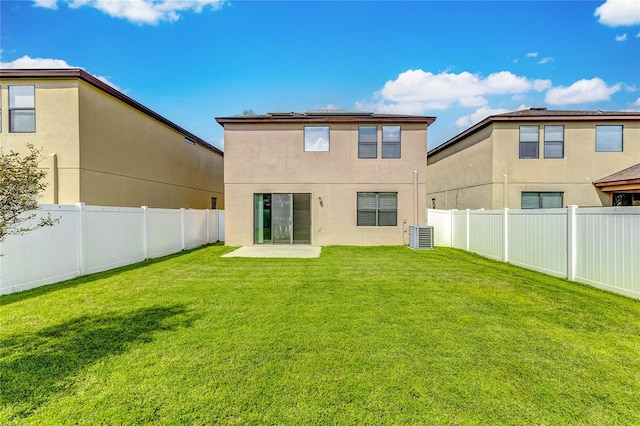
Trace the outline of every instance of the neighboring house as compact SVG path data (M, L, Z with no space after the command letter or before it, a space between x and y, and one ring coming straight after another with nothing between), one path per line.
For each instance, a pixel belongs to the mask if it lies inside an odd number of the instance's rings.
M611 206L618 202L633 203L640 192L638 184L639 172L634 168L635 185L608 185L605 177L616 174L640 162L640 112L568 111L553 111L542 108L532 109L491 116L428 152L427 169L427 199L430 207L445 209L556 208L570 205L587 206Z
M303 113L272 113L265 115L215 118L224 128L225 151L226 243L234 246L258 244L309 244L317 246L339 244L362 245L400 245L408 242L408 225L423 224L425 219L425 167L427 128L436 118L430 117L322 110Z
M0 146L6 154L11 150L24 153L26 143L42 149L44 159L41 165L47 172L48 185L40 203L67 204L81 202L92 205L119 206L143 206L169 208L223 208L223 185L224 163L223 152L208 143L80 69L31 69L27 70L0 70L1 110Z

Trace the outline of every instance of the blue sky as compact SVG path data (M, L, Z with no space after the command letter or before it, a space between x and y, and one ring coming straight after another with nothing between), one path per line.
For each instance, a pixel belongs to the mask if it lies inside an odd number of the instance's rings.
M223 130L213 118L234 115L250 109L257 113L331 108L437 116L436 122L428 128L429 148L435 147L489 115L532 107L555 109L640 111L640 0L560 1L353 1L349 2L297 1L133 0L0 0L0 60L2 68L81 67L141 103L216 146L223 147Z

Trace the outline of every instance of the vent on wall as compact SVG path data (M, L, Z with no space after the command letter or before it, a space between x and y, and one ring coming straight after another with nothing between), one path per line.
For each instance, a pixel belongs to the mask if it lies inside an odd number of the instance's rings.
M434 249L434 230L433 226L409 226L409 234L410 240L409 244L410 248L415 249L419 249L430 250Z

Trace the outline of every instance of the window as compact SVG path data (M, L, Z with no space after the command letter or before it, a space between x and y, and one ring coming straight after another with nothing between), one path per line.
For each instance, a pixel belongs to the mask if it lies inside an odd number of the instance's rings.
M360 126L358 129L358 158L377 158L377 126Z
M217 198L215 197L211 197L211 209L213 210L217 209Z
M544 158L564 158L564 125L552 125L550 126L544 126Z
M612 206L640 206L640 193L612 193Z
M623 129L623 125L598 125L596 128L596 152L623 152L623 136L622 138Z
M385 193L363 192L357 194L357 226L397 226L397 193Z
M520 126L519 149L519 159L526 159L539 158L539 126Z
M563 208L563 192L521 192L521 209L552 208Z
M401 158L401 130L400 126L382 126L382 158Z
M30 85L28 86L9 86L9 132L35 132L35 86Z
M304 127L304 150L311 152L328 152L330 144L329 135L329 126L323 126L321 127Z

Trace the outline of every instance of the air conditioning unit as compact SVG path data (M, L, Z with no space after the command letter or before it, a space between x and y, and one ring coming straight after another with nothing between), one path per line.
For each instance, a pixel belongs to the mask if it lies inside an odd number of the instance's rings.
M434 249L434 230L433 226L409 226L409 234L410 240L409 244L410 248L415 249L431 250Z

